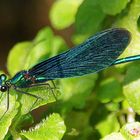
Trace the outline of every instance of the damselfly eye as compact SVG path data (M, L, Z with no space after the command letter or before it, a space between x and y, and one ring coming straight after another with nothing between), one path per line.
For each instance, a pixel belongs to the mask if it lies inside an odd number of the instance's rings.
M4 81L6 80L7 76L5 74L1 74L0 77L1 80Z
M0 87L1 92L6 92L7 90L7 86L1 86L1 89Z

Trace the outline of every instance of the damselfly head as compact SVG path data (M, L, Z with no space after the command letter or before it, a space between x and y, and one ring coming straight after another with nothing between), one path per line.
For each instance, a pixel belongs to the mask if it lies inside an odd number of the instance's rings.
M4 74L1 74L0 76L0 80L1 82L5 82L7 78L8 77Z
M8 77L4 74L1 74L0 77L0 91L2 92L6 92L8 88L5 84L5 82L7 78Z
M0 85L0 91L2 92L6 92L8 88L6 85L2 85L1 87Z

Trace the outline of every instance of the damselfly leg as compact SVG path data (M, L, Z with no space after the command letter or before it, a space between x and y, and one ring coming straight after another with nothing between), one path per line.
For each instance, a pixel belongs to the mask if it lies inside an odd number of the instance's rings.
M49 90L50 90L54 97L56 101L58 100L54 92L55 89L57 89L54 82L52 81L51 80L53 87L50 87L52 86L48 83L44 83L34 84L27 87L28 88L39 87L43 86L47 86Z
M37 87L47 86L50 91L51 89L51 92L53 95L56 101L57 101L57 98L53 90L57 88L55 87L51 87L49 83L39 83L41 84L37 84L31 85L25 88L28 89L26 91L20 90L17 88L16 87L14 88L16 92L17 91L19 93L25 94L32 97L36 98L36 99L32 106L30 110L32 110L32 109L35 105L39 99L43 100L45 99L41 97L30 93L27 91L32 88ZM55 86L54 82L53 85L54 86Z

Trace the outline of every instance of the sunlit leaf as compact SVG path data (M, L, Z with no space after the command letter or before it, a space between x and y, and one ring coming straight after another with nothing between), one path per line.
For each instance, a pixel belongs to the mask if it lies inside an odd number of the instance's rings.
M100 133L102 137L112 132L117 132L120 128L120 126L116 116L114 115L116 114L109 114L111 115L107 115L109 116L105 119L101 121L96 125L96 130L97 128Z
M120 56L123 57L131 56L135 55L140 54L140 46L139 48L140 40L140 32L139 32L137 23L140 15L140 1L138 0L134 0L130 6L130 7L129 11L125 12L123 16L119 16L121 17L115 22L114 26L121 27L125 28L131 32L132 38L130 44L126 49L122 55Z
M122 88L120 84L116 79L112 78L108 78L108 79L103 80L100 85L98 92L97 97L100 101L104 103L109 102L112 100L117 101L121 101L123 99Z
M3 140L8 131L10 126L12 123L12 121L16 114L17 114L19 105L16 101L16 96L14 95L11 95L10 93L9 100L10 98L9 103L9 108L7 112L5 113L7 114L4 114L7 108L8 103L7 102L7 98L6 93L5 96L4 94L0 100L0 139ZM0 93L0 95L2 94L4 93ZM12 93L14 94L14 92Z
M75 27L76 29L77 34L92 34L98 31L101 27L101 25L105 17L105 15L102 11L99 5L98 4L97 0L85 0L80 6L76 15Z
M137 66L135 62L133 65L129 66L129 70L128 68L124 81L125 79L124 84L124 88L123 86L124 94L125 96L128 101L128 102L133 109L140 114L140 74L139 70L140 64L138 63L137 62Z
M79 6L83 0L69 0L71 1L65 0L61 0L57 1L54 3L50 12L50 18L53 25L56 29L63 29L70 26L75 20L75 15Z
M113 132L115 133L112 133L108 135L102 139L100 140L126 140L120 132L116 133L118 132Z
M33 128L32 128L28 131L23 131L21 134L25 136L27 138L31 140L61 140L61 139L63 136L66 130L66 129L63 119L57 114L53 114L49 116L49 117L38 124Z
M7 65L8 71L10 74L12 76L18 72L19 71L24 69L25 61L30 51L33 47L32 43L30 42L21 42L23 43L19 43L14 46L10 51L9 55L8 56L8 60Z
M106 0L99 0L99 3L104 13L111 15L115 15L121 12L126 6L126 4L130 1L128 0L112 0L114 1Z

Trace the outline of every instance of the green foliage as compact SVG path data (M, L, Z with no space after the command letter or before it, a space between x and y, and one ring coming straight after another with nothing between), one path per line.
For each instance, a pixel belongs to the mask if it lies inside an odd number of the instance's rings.
M60 1L56 1L53 5L50 12L50 19L53 25L56 29L63 29L70 26L70 25L74 23L75 19L75 15L77 11L77 9L80 4L83 0L69 0L71 1L65 0L58 0Z
M140 90L138 89L140 89L139 85L140 81L139 77L140 78L139 68L140 64L137 63L137 66L135 63L132 65L130 65L129 70L128 68L124 81L125 79L124 84L124 88L123 86L124 92L124 94L129 103L133 108L134 109L139 113L140 113L140 107L139 109L140 104L139 99L140 101Z
M79 109L84 107L85 105L86 100L92 92L92 90L95 85L95 80L97 80L97 75L95 74L89 74L91 75L87 75L82 77L74 78L64 79L60 81L60 88L62 93L66 93L66 95L64 94L62 94L61 99L62 100L65 102L65 105L62 106L63 109L69 110L74 107L75 108Z
M107 134L111 133L112 132L117 132L120 128L120 126L118 121L116 115L112 113L113 114L108 115L107 118L106 117L103 121L99 122L96 126L97 131L98 130L102 137L106 135Z
M45 100L39 100L34 104L36 100L32 97L18 93L11 89L10 92L10 107L7 113L2 117L2 116L6 109L7 98L5 93L0 100L0 116L3 118L0 121L0 139L9 140L7 139L36 140L61 140L62 138L65 140L100 140L98 139L107 140L125 140L129 139L132 140L139 139L140 135L140 116L139 118L140 110L140 70L139 72L140 62L136 62L134 63L124 64L110 68L98 74L92 74L76 78L60 79L55 81L57 88L54 92L58 100L56 103L52 92L45 86L28 89L31 94L38 95ZM131 1L127 0L116 0L112 1L106 0L58 0L60 1L55 1L50 9L50 18L53 28L59 30L69 28L69 29L74 28L74 33L68 38L72 39L74 44L80 43L81 42L90 35L106 28L117 27L127 28L132 33L132 40L130 44L120 57L125 57L140 54L140 50L139 46L140 42L139 24L140 8L140 0L135 0ZM7 69L11 77L20 70L28 69L38 63L62 52L68 48L62 37L54 35L53 31L48 26L39 31L35 38L31 41L21 42L15 45L11 50L8 56ZM48 105L47 109L41 117L45 118L37 126L34 118L29 112L44 105ZM30 125L35 126L30 128ZM29 128L29 130L25 129L25 128Z
M126 6L129 1L127 0L112 0L114 1L106 0L99 0L100 5L102 8L103 12L109 15L115 15L121 12Z
M109 135L108 135L101 140L126 140L122 135L121 133L117 133L115 132L111 134Z
M105 13L102 12L102 10L99 5L97 1L98 0L85 0L80 6L78 11L76 15L75 26L77 35L78 34L89 34L94 33L99 30L103 21L105 17Z
M63 119L57 114L53 114L51 115L46 119L44 120L40 123L35 126L35 128L31 128L30 130L26 132L26 131L21 132L21 135L23 135L27 138L31 140L60 140L62 137L66 129L66 127L65 127Z
M117 26L125 28L127 27L127 29L131 32L132 38L131 42L130 44L122 55L121 57L130 56L140 54L139 44L140 42L140 38L139 40L140 33L138 29L139 28L138 24L138 20L140 15L140 7L139 9L140 1L138 0L134 0L129 7L129 10L125 11L121 17L116 20L114 24L114 26Z
M109 102L112 100L115 101L121 101L123 98L122 92L122 88L119 82L115 79L110 77L110 78L104 80L100 83L99 90L97 96L97 97L100 101L104 103ZM110 91L110 87L112 88L111 93L111 95L109 95Z
M16 44L12 50L11 50L9 55L8 58L8 64L7 62L8 70L10 75L14 75L18 70L22 70L24 68L23 64L24 66L24 59L25 61L28 54L29 50L30 51L32 44L31 42L23 42L21 43ZM16 63L12 63L15 61L16 59ZM20 56L22 57L19 57L19 55L20 53L21 54ZM22 54L21 52L22 50Z

